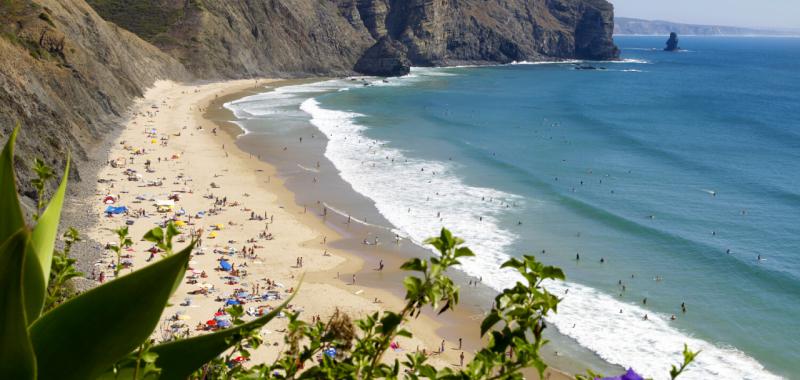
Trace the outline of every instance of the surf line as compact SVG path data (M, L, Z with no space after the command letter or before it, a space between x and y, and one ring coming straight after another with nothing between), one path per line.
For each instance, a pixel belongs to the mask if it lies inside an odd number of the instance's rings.
M353 217L349 214L332 206L325 202L322 202L322 204L326 209L330 210L339 215L357 223L366 226L375 228L380 229L391 232L399 236L405 238L409 237L401 231L395 228L370 223Z

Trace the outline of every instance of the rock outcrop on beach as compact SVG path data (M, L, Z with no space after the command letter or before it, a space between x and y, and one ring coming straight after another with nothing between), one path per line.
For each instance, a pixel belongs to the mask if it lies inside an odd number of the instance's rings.
M335 75L357 71L378 75L391 75L404 72L387 63L391 61L423 66L493 63L563 59L613 59L619 55L612 39L613 25L613 7L605 0L296 0L289 1L273 0L188 1L148 0L129 2L117 0L88 0L105 18L137 34L183 62L189 70L201 77L245 77L257 75ZM406 49L399 48L393 41L402 44Z
M389 76L401 76L409 73L411 64L407 57L407 49L404 45L397 41L393 40L387 36L383 36L380 41L368 49L355 65L354 70L360 73L368 75Z
M134 34L105 21L83 1L31 0L0 1L0 141L5 142L17 122L23 127L16 143L16 164L21 192L30 196L34 195L29 178L34 174L29 169L34 157L40 157L57 170L59 177L69 151L77 165L73 165L73 180L79 179L81 163L104 136L113 131L133 100L137 97L158 78L187 79L189 75L180 63Z
M663 49L666 51L677 51L681 49L678 45L679 41L678 36L675 32L671 32L669 38L666 43L666 47Z

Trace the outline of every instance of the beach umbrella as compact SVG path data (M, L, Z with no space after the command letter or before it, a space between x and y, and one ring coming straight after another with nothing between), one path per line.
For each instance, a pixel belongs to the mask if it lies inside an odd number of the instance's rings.
M232 266L229 262L225 260L221 260L220 263L220 268L225 271L230 271L232 268Z
M212 319L213 320L209 320L205 323L209 326L216 326L217 324L217 322L216 321Z
M242 304L238 301L234 299L230 299L226 301L226 305L239 305Z
M212 239L217 237L217 233L214 231L213 231L209 234L208 238L211 238Z
M219 327L223 327L224 328L232 326L232 324L230 321L224 320L222 320L217 323L218 328Z

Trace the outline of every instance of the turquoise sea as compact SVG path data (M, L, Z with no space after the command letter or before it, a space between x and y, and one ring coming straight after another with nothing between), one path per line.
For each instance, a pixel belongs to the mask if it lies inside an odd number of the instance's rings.
M513 278L494 268L507 257L531 252L544 262L565 268L567 282L548 285L565 298L550 325L609 362L631 367L657 379L665 378L670 364L678 361L683 342L703 351L686 378L763 379L800 377L800 137L800 38L681 38L682 53L661 52L666 37L616 37L623 58L622 62L529 64L413 70L409 76L395 79L338 80L286 88L228 103L248 131L258 133L262 121L280 113L314 125L329 139L325 155L354 190L373 200L378 211L403 235L419 242L445 225L467 241L479 256L462 269L498 289L512 284Z

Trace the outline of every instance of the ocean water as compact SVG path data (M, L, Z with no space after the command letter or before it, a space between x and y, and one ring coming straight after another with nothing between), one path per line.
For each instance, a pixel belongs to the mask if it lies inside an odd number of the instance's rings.
M479 255L462 268L497 290L513 284L514 278L495 268L510 256L529 254L565 270L568 281L550 283L547 288L563 297L558 314L550 317L550 325L608 362L631 367L655 379L667 378L670 364L677 363L684 343L702 352L685 379L747 379L800 378L800 142L800 38L682 38L683 53L661 52L665 38L618 37L622 62L530 64L414 70L409 76L393 79L360 78L286 87L228 103L247 132L280 134L310 123L328 138L325 155L354 190L373 200L378 210L400 235L420 243L446 225ZM576 65L591 65L599 70L576 70Z

